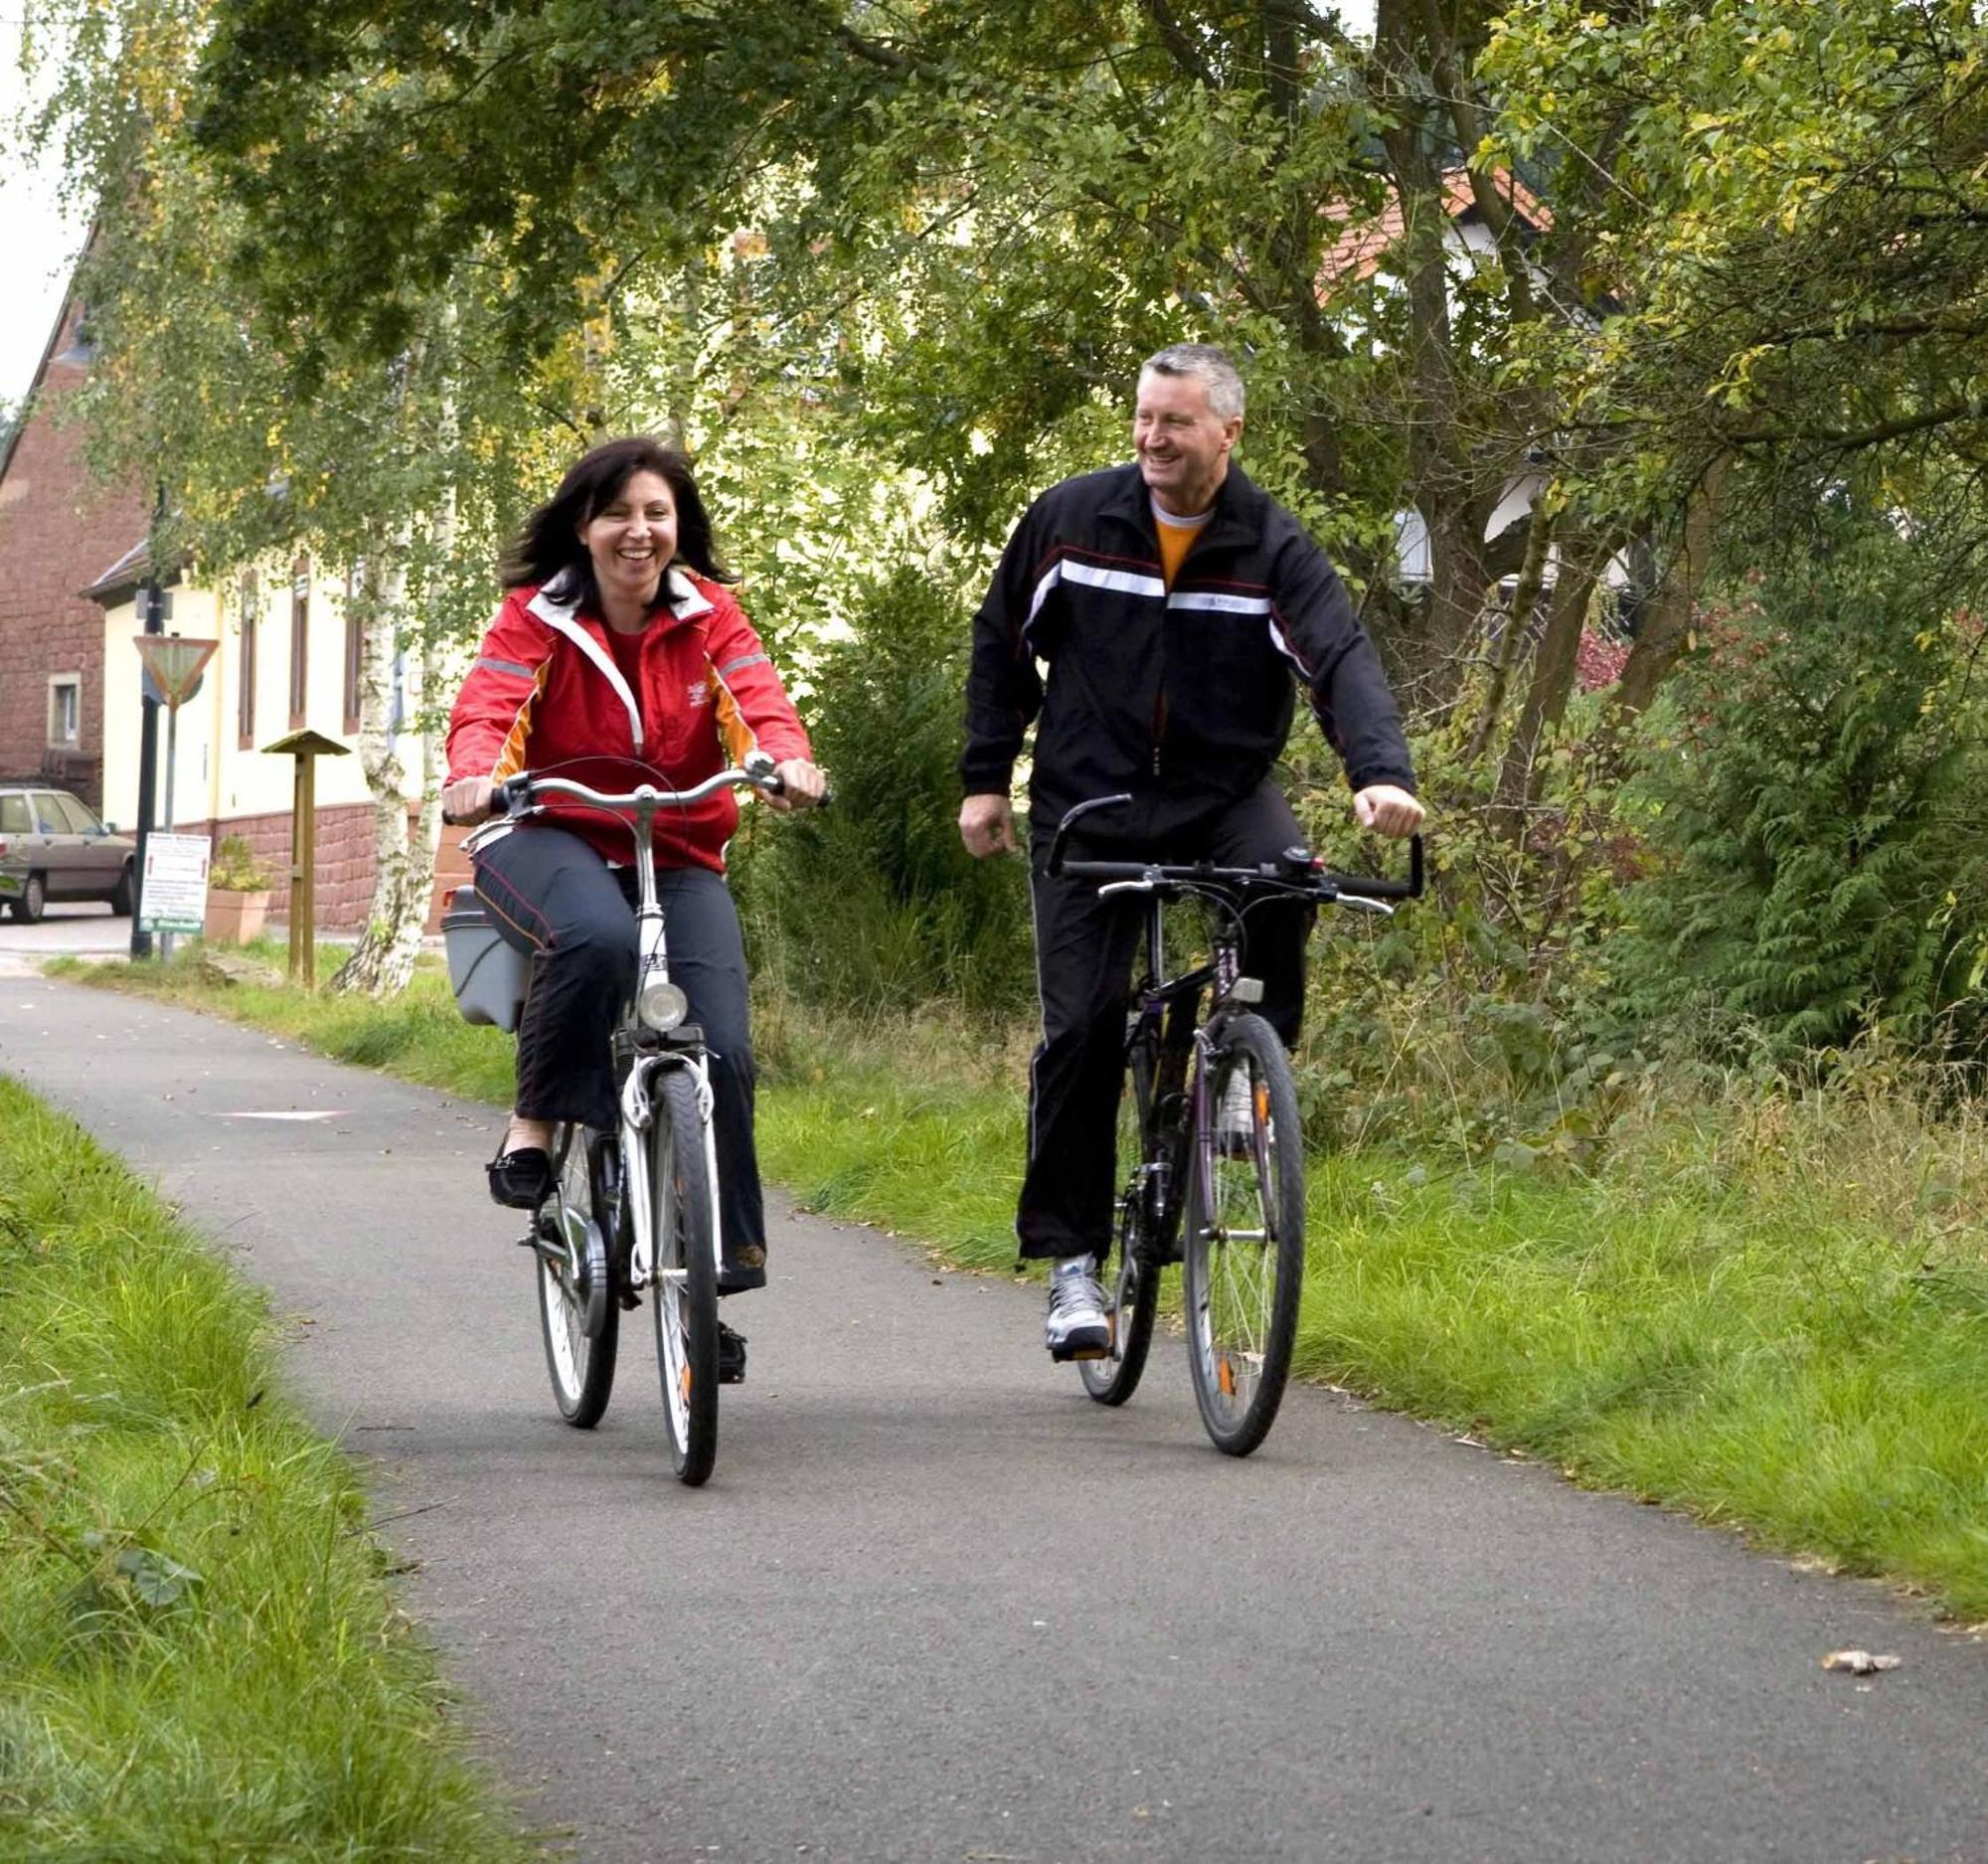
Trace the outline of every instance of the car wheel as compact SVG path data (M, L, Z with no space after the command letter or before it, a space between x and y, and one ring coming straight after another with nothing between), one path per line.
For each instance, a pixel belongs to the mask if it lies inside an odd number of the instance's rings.
M117 884L110 897L110 904L113 916L129 918L133 909L133 871L131 863L127 862L122 869Z
M46 883L39 873L30 873L25 882L23 892L12 903L13 916L22 923L34 924L42 919L46 901Z

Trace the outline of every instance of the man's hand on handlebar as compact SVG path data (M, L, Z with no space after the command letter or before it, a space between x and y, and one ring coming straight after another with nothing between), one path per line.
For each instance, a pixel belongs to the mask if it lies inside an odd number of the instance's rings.
M796 759L777 763L773 772L782 785L780 791L763 790L759 792L765 801L776 810L784 812L820 804L828 789L825 774L812 762Z
M1409 791L1393 784L1381 783L1364 787L1354 797L1354 814L1360 826L1391 837L1405 837L1414 833L1424 819L1426 809Z
M444 787L440 800L444 820L455 825L480 823L489 816L497 783L489 776L468 776L451 781Z
M1012 806L1006 793L979 793L965 797L959 816L959 827L966 850L978 860L998 852L1017 853Z

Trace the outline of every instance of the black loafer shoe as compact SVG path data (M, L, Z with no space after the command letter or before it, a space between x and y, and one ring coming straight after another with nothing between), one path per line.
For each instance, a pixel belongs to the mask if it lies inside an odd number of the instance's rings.
M746 1337L721 1321L719 1327L719 1384L744 1384L746 1376Z
M486 1168L492 1201L502 1207L534 1211L546 1198L552 1189L553 1177L549 1154L543 1148L525 1147L503 1155L489 1163Z

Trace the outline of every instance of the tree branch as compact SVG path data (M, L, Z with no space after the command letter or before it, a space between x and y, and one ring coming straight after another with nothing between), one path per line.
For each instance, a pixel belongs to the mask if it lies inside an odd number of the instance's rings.
M1168 53L1186 76L1211 89L1220 89L1219 82L1200 54L1200 50L1164 0L1141 0L1141 8L1156 29Z
M1860 428L1803 427L1756 427L1732 431L1728 437L1735 446L1755 447L1801 443L1818 444L1852 451L1961 422L1988 420L1988 395L1963 397L1911 416L1901 416Z

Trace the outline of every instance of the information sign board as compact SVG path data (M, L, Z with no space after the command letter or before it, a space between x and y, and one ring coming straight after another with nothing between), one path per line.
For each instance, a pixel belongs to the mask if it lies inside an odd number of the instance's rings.
M145 868L141 886L139 929L157 932L198 932L203 930L212 843L209 837L154 832L147 837Z

